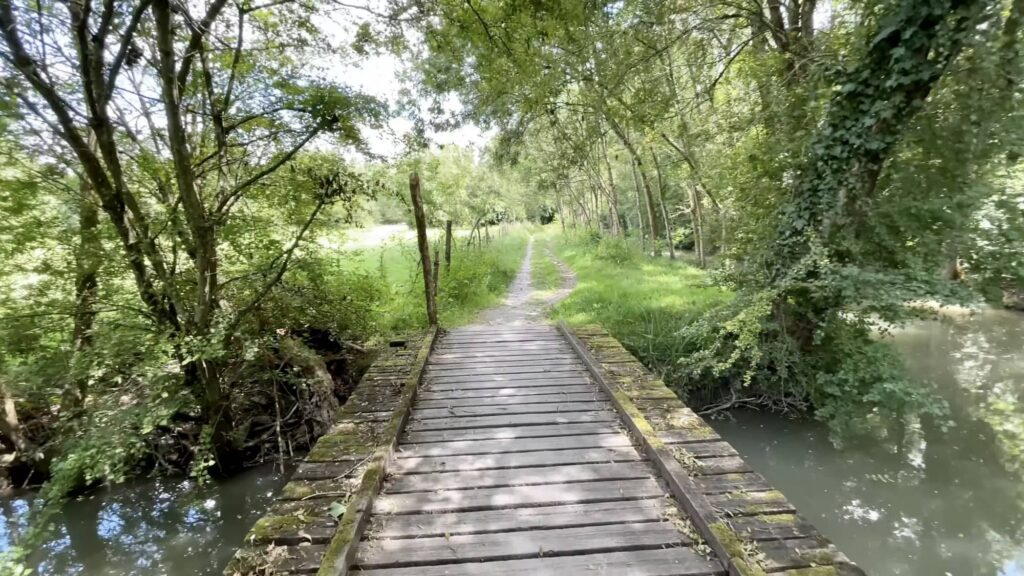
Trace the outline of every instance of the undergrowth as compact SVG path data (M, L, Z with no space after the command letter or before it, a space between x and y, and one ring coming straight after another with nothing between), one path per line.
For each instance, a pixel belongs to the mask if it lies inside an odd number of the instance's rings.
M576 290L551 313L572 325L600 324L669 385L685 402L707 414L739 406L815 416L829 425L836 443L857 439L891 436L897 440L908 416L916 414L942 414L942 403L929 391L905 378L902 362L890 343L872 337L867 318L839 317L828 325L816 354L801 353L795 345L778 336L771 312L771 302L740 298L716 284L714 275L679 261L646 258L632 241L581 234L546 239L579 277Z

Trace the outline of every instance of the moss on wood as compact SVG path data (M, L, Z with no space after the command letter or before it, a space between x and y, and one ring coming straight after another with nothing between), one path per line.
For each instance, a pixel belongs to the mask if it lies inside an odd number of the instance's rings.
M710 524L709 528L726 551L730 562L741 576L766 576L766 572L757 559L760 552L757 547L756 543L742 538L723 520Z
M429 332L417 355L402 393L401 400L383 431L381 437L387 439L385 443L378 446L369 460L361 477L359 487L349 501L336 532L327 547L317 574L321 576L333 576L346 573L352 548L359 540L374 499L383 482L389 460L392 454L392 449L411 411L422 375L431 350L436 331L436 327Z

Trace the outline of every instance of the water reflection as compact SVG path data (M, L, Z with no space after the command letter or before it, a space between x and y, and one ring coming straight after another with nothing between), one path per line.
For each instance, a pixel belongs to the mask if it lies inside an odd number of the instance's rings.
M832 447L822 426L808 422L787 422L771 415L736 413L736 422L717 422L714 426L744 454L750 464L786 493L803 513L869 573L920 576L1024 576L1024 486L1019 475L1024 457L1024 314L989 310L975 317L917 324L895 335L914 378L934 384L950 404L951 422L923 419L909 433L904 446L855 447L840 452Z
M190 481L170 478L149 480L99 491L67 505L59 518L57 530L41 551L32 558L38 574L81 575L119 574L144 575L215 575L221 572L250 525L267 509L285 479L268 466L255 469L214 485L199 487ZM0 550L7 548L25 528L25 513L28 505L25 499L0 500Z

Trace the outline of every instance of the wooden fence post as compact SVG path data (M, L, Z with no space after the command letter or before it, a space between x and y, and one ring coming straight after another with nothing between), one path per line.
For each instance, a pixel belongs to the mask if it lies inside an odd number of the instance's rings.
M446 272L449 272L451 267L452 239L452 228L453 224L452 220L446 220L445 227L445 268Z
M428 322L430 326L437 326L437 315L433 277L433 273L427 237L427 226L422 203L419 174L414 172L409 175L410 190L415 222L417 230L417 238L421 261L421 267L424 281L427 313Z
M436 307L436 300L438 292L440 273L440 259L439 250L435 245L432 266L432 298L434 301Z

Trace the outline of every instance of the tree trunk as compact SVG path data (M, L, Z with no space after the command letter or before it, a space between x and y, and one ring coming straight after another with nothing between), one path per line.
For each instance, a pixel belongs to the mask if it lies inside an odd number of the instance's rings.
M99 211L87 179L82 178L79 183L79 241L74 254L76 274L75 291L75 310L72 336L73 366L72 376L73 380L66 388L62 400L61 412L73 419L81 415L88 392L89 381L86 354L93 344L92 332L96 314L95 306L98 295L98 273L102 260L102 246L99 234Z
M721 242L720 251L724 251L726 247L727 235L727 223L724 211L716 196L712 194L704 181L701 167L696 157L686 146L686 141L682 144L677 143L666 134L662 132L661 137L683 158L690 170L695 192L691 194L691 200L696 201L701 215L701 226L703 235L703 195L707 195L718 215L721 235Z
M179 87L170 0L154 0L152 10L158 56L158 69L163 97L169 148L182 209L193 238L196 257L194 262L196 281L192 321L185 326L188 337L196 339L200 344L211 335L214 315L218 307L218 251L215 225L200 196L196 180L193 157L182 115L181 95ZM231 432L233 428L229 394L222 386L220 367L215 361L204 357L187 362L184 370L187 380L195 387L200 388L204 421L213 427L213 443L219 454L224 450L233 450Z
M642 250L646 255L646 240L645 231L646 227L643 216L642 199L641 201L642 193L641 188L639 183L635 165L631 163L632 175L636 194L635 195L636 203L637 219L639 236Z
M477 233L480 223L483 217L481 216L476 219L465 244L466 248L468 248L472 246L474 238Z
M620 219L618 197L618 192L616 187L612 169L607 152L607 147L603 135L601 139L602 149L602 154L608 177L608 191L609 213L612 220L612 234L618 236L623 235Z
M654 217L654 196L650 189L650 185L641 165L633 163L633 179L641 182L636 184L638 197L643 197L642 201L637 200L643 205L643 210L647 217L647 228L650 245L651 254L655 256L659 256L663 254L657 247L657 223Z
M893 1L882 21L882 32L873 39L857 65L848 70L846 88L831 101L792 187L791 199L780 209L774 242L765 247L765 263L771 288L777 295L773 306L788 335L804 350L812 350L821 321L841 310L846 303L830 291L806 290L806 285L826 282L819 267L802 265L813 251L824 247L832 264L837 267L860 265L858 254L849 252L850 238L861 232L859 225L871 217L863 208L871 204L882 168L916 114L975 29L986 4L980 0L948 0L922 5L914 0ZM870 122L866 122L863 110L873 110ZM890 79L896 77L903 79L893 86ZM794 276L794 270L802 270L799 276Z
M666 206L664 196L664 187L665 183L660 163L657 155L652 149L651 153L654 160L657 175L658 191L658 198L665 227L665 234L669 252L670 259L674 260L676 256L673 242L671 221Z
M557 186L555 186L556 200L559 218L561 225L563 235L566 231L565 219L561 194Z
M35 472L39 472L44 476L48 473L49 463L43 452L26 438L18 416L15 399L6 387L2 379L0 379L0 402L2 402L2 414L0 414L0 443L7 445L12 449L12 453L4 456L0 463L4 469L21 468L24 474L30 476ZM0 489L8 488L4 484L0 476Z
M652 250L655 254L660 256L660 250L657 245L657 241L659 226L659 221L654 204L654 194L647 174L642 163L637 163L636 168L642 184L645 197L645 203L648 220L650 224L650 233Z
M690 195L691 203L691 213L695 246L695 252L697 256L699 265L702 268L706 267L706 257L703 213L700 189L695 185L691 187Z
M333 424L339 404L334 390L335 386L334 381L322 357L299 339L289 335L281 338L279 344L283 360L300 370L304 381L295 388L298 394L298 407L302 414L301 420L312 438L318 437L326 432Z
M446 220L445 227L445 239L444 243L445 249L444 253L445 265L445 271L450 273L451 266L452 244L452 220Z
M427 319L430 326L437 326L437 314L434 296L431 261L427 236L427 225L422 202L419 177L418 173L412 172L409 177L411 199L413 206L414 215L417 231L417 239L421 260L421 267L424 283Z

